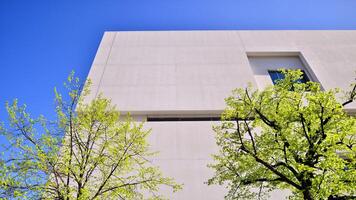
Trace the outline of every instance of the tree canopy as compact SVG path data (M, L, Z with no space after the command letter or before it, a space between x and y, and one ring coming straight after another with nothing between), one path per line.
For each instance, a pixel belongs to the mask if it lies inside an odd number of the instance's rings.
M356 198L356 118L347 114L344 110L344 106L354 101L356 94L355 84L352 85L352 90L346 94L346 101L341 104L336 96L340 93L338 89L323 91L318 83L312 82L302 83L298 80L303 76L301 71L282 70L285 77L274 85L261 90L253 89L251 85L244 89L235 89L230 97L226 98L227 107L222 116L223 122L215 128L217 144L220 150L214 157L215 162L209 166L214 169L215 175L209 180L207 184L224 184L229 188L226 199L262 199L268 196L268 192L275 189L287 189L291 191L290 199L349 199Z
M9 117L8 125L1 123L0 134L6 138L8 142L2 149L0 160L0 199L56 199L60 200L83 199L141 199L146 198L159 199L163 198L158 192L159 188L164 185L170 187L175 191L180 189L180 185L175 183L172 178L164 177L157 167L151 164L149 159L154 153L150 151L147 141L150 131L143 128L143 123L136 122L129 116L123 118L109 100L100 96L85 104L82 99L89 94L88 84L83 88L81 82L71 74L65 85L69 92L69 101L56 91L55 96L57 118L53 121L48 120L44 117L32 118L26 110L26 106L19 106L16 100L11 104L7 104L6 107Z

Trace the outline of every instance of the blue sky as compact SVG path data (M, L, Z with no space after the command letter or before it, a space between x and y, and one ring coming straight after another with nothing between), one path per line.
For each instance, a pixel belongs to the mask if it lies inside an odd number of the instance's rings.
M41 0L0 0L0 121L4 120L4 103L15 98L19 99L21 103L26 103L31 111L35 115L42 113L49 117L53 116L53 90L55 86L61 87L64 80L71 70L75 70L80 78L85 79L104 31L112 30L116 31L131 30L180 30L221 29L356 29L356 0L278 0L146 0Z

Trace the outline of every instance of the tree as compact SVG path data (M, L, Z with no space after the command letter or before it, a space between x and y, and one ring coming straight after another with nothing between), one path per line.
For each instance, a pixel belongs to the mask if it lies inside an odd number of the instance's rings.
M99 96L87 104L83 103L83 98L89 94L88 85L83 88L78 79L74 77L72 72L65 85L69 92L69 101L65 101L61 94L55 91L55 96L57 119L53 121L49 121L42 116L35 119L31 118L25 106L19 106L16 100L6 106L9 117L9 125L2 124L0 131L1 135L5 136L9 143L3 150L0 160L0 199L56 199L60 200L83 199L140 199L149 196L153 199L159 199L164 198L157 193L159 188L165 185L170 187L175 191L181 187L170 178L164 177L156 166L152 165L148 159L154 153L150 151L147 141L150 130L145 130L142 123L134 122L130 115L123 119L109 100Z
M282 80L277 81L276 85L268 87L261 91L253 89L251 85L245 89L237 89L233 91L233 95L226 99L227 107L222 116L223 122L214 128L219 149L219 153L214 156L215 163L208 166L214 169L215 175L209 180L207 184L226 184L229 190L226 199L256 199L265 198L268 192L274 189L287 189L292 191L291 199L354 199L356 194L356 118L345 113L343 107L355 100L356 92L356 87L354 83L352 91L348 93L345 103L339 103L336 97L340 90L333 90L323 91L318 83L313 82L301 83L302 71L282 71L286 77Z

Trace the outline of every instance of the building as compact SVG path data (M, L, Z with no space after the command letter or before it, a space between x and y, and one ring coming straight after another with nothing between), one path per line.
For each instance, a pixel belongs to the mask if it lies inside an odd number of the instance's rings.
M142 32L105 32L88 77L93 81L91 98L100 93L110 98L122 113L130 112L137 120L147 120L146 126L152 128L152 134L150 141L154 150L158 150L160 154L154 159L154 163L159 165L165 174L175 178L177 182L184 183L184 189L176 194L166 194L173 199L222 199L226 191L223 187L215 186L208 186L204 184L212 174L211 170L205 166L212 160L210 155L217 151L212 126L217 121L210 121L218 116L225 107L224 100L233 88L244 87L250 82L257 87L262 88L268 84L272 84L272 77L276 75L273 70L280 68L300 68L305 71L309 79L320 82L324 90L337 87L346 89L356 76L356 31L151 31ZM271 194L273 199L280 199L284 192L277 191ZM348 108L348 112L356 112L356 105L352 104Z

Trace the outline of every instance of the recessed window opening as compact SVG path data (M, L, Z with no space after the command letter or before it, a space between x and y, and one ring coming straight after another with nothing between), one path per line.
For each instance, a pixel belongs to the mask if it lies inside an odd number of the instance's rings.
M150 122L156 122L163 121L167 122L170 121L174 122L175 121L221 121L221 118L219 117L147 117L147 121Z
M234 121L238 120L241 121L245 121L243 120L249 121L253 120L252 118L244 119L236 119L222 120L221 117L216 116L213 116L209 117L147 117L147 122L171 122L188 121Z
M310 81L314 81L315 77L311 78L310 74L313 74L305 59L301 55L299 52L285 52L263 53L258 53L248 53L248 59L256 82L258 87L262 89L269 85L275 84L277 80L283 79L284 75L279 71L281 69L302 70L304 76L298 82L303 83Z

